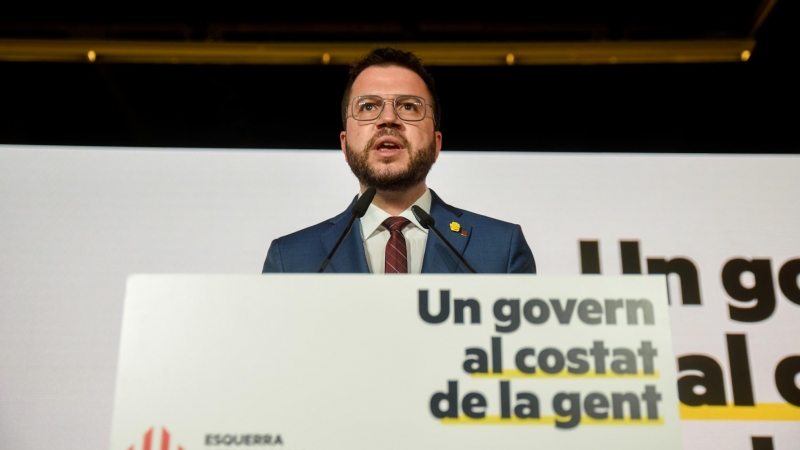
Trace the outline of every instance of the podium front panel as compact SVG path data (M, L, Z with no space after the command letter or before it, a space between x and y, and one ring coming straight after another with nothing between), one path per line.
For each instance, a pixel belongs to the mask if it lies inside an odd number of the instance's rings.
M675 365L670 334L666 280L659 276L399 275L134 275L128 279L115 401L111 449L141 449L279 448L297 450L334 449L529 449L533 448L592 449L680 449L681 445Z

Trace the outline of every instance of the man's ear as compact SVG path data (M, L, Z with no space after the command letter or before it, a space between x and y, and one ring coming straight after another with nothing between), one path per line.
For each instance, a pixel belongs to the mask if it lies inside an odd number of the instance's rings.
M435 161L438 160L439 155L442 145L442 133L436 130L435 135Z
M345 156L345 160L347 161L346 140L346 131L341 131L340 134L340 146Z

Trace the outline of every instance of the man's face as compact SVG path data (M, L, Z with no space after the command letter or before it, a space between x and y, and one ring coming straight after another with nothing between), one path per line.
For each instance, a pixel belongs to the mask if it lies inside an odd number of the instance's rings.
M410 95L423 97L430 106L431 99L424 81L413 71L397 66L373 66L366 69L356 78L351 90L346 129L340 135L341 147L351 169L364 187L373 186L381 190L401 191L423 182L432 165L438 157L443 136L434 127L432 107L427 106L426 116L421 122L403 122L396 114L393 103L385 103L382 113L376 120L358 121L352 118L352 102L355 97L365 95L378 95L387 100L392 100L399 95Z

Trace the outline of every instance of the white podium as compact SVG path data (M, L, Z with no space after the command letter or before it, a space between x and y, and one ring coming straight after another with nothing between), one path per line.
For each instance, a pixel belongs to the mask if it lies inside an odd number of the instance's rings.
M576 449L680 449L681 445L675 371L664 276L552 277L521 275L136 275L129 277L124 312L111 445L111 450L192 450L218 448L345 449L520 449L543 448Z

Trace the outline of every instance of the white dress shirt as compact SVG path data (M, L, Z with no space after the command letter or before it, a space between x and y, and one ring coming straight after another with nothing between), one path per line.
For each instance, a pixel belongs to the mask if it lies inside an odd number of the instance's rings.
M371 203L364 216L360 220L362 237L367 260L371 273L381 274L385 273L385 250L391 233L381 224L384 220L393 216ZM399 215L412 222L401 230L406 241L408 273L417 274L421 273L422 265L428 233L419 223L409 207ZM425 193L413 203L429 213L432 199L430 190L426 189Z

